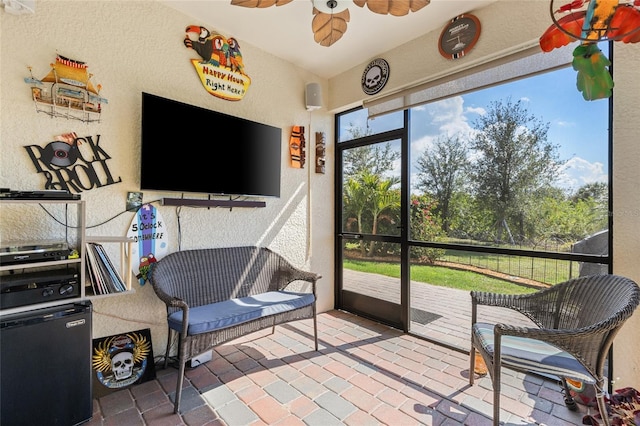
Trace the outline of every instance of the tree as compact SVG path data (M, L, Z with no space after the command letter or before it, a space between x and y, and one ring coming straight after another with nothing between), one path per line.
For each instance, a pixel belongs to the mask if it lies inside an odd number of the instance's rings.
M501 242L503 230L507 232L511 243L515 243L511 235L507 219L511 217L517 218L522 216L521 206L525 205L528 195L540 188L552 183L561 164L557 154L558 146L547 141L547 134L549 126L530 114L520 100L514 103L509 98L506 102L496 101L490 103L487 114L481 117L472 124L477 131L471 145L477 155L471 173L477 195L490 209L494 214L497 240Z
M391 143L387 142L381 146L379 145L371 145L354 148L344 151L343 166L343 173L346 181L349 177L360 175L365 172L382 177L387 172L393 170L393 162L400 158L400 153L392 149Z
M557 243L565 241L567 237L567 226L569 222L569 217L572 216L570 203L567 201L565 193L562 189L553 187L545 187L537 190L530 196L524 208L526 214L523 213L519 222L518 235L520 240L534 249L551 241L555 241Z
M593 199L595 201L605 206L605 210L608 203L609 190L607 182L594 182L586 184L579 188L576 192L572 197L572 201L576 202L579 200Z
M398 210L400 205L400 192L392 188L398 181L394 179L384 179L379 176L368 172L364 172L356 176L349 178L343 191L344 214L350 223L357 222L358 233L369 232L373 235L377 234L380 221L386 216L384 214L394 212ZM373 255L375 248L375 242L372 240L368 252L369 255ZM366 221L368 224L370 219L371 229L365 229L363 225ZM361 250L363 254L366 252L365 246L361 243Z
M367 206L367 201L365 192L361 181L355 178L350 178L345 184L343 192L343 208L344 210L343 215L349 223L356 222L358 234L363 233L363 214Z
M427 193L431 194L437 202L435 212L440 216L444 232L449 233L452 213L451 208L451 201L454 194L462 185L463 174L468 165L467 154L467 149L459 137L439 137L432 148L425 150L417 161L418 175L417 187Z
M444 235L442 227L435 216L432 211L438 203L425 193L421 195L411 195L410 213L411 217L411 223L410 227L411 233L411 239L423 241L440 241ZM419 260L433 264L436 260L445 255L445 250L441 249L425 247L412 247L410 251L410 256Z
M343 166L343 173L345 182L349 178L360 174L366 171L375 175L383 176L384 173L393 169L393 162L397 160L400 156L399 152L393 151L390 143L386 143L383 147L379 145L358 147L344 151ZM348 140L352 140L362 138L370 135L374 132L369 128L363 129L350 122L346 132L350 135Z
M382 179L376 175L367 175L365 183L369 190L369 203L372 220L372 234L377 235L379 222L383 213L400 209L400 195L398 191L393 190L394 179ZM370 257L374 254L376 242L372 240L370 245L369 252Z

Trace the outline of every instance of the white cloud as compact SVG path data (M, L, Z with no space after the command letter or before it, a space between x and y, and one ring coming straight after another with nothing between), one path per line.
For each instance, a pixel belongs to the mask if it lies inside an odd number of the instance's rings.
M413 152L422 152L433 147L434 142L437 138L437 135L425 135L417 139L412 139L411 145Z
M556 183L565 189L574 191L587 184L598 182L608 182L608 175L602 162L590 162L582 158L575 156L566 162L560 171L560 175Z
M430 121L433 126L437 126L435 130L439 135L456 136L465 138L472 130L465 115L464 100L461 96L457 96L439 101L428 105L424 112L432 119Z
M485 108L481 107L466 107L465 111L468 113L475 114L482 116L486 115L487 112Z

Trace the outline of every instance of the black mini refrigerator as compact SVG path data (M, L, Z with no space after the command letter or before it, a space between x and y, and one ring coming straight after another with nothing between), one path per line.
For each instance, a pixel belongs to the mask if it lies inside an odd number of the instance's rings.
M93 409L91 356L92 346L92 306L90 300L13 314L0 317L0 422L1 426L24 425L51 425L70 426L80 424L91 419Z

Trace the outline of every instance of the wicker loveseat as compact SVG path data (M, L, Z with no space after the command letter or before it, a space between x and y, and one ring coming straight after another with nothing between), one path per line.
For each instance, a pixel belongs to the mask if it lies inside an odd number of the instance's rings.
M320 275L298 269L278 254L267 248L261 247L235 247L188 250L171 253L154 264L148 277L156 294L167 305L168 325L168 337L165 358L165 369L167 365L172 338L175 332L179 337L179 374L174 402L174 412L178 413L186 363L194 357L218 345L250 333L287 322L304 319L313 319L315 344L315 350L318 350L316 315L316 283ZM310 283L308 291L288 291L287 287L295 281Z

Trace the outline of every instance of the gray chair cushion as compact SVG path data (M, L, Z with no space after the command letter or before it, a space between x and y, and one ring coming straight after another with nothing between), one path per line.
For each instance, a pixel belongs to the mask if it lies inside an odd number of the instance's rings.
M580 381L587 384L594 384L595 380L582 364L569 354L548 343L535 339L512 336L503 336L501 340L501 362L506 366L521 370L547 373ZM494 349L494 325L480 322L473 325L473 330L480 339L482 345L493 357Z
M256 295L233 299L192 308L189 311L188 335L193 335L221 329L244 323L255 319L277 314L313 304L315 298L313 294L282 291L272 291ZM182 311L177 311L168 317L169 327L179 332L182 330Z

